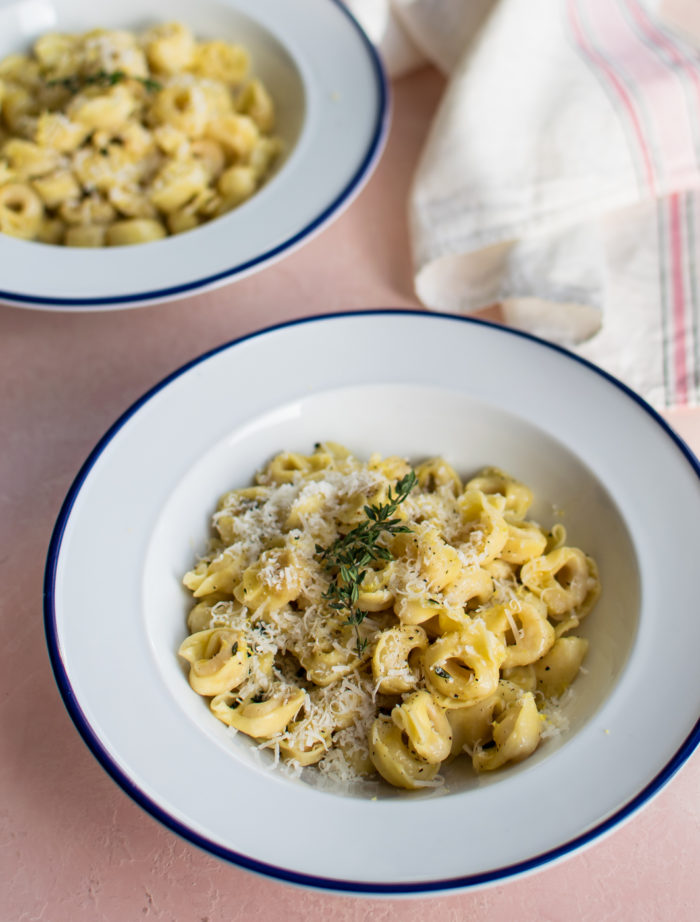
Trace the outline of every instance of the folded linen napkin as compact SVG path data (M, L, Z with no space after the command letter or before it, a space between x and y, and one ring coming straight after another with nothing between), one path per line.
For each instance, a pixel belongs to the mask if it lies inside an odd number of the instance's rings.
M384 55L391 75L399 75L427 58L449 75L449 82L426 141L410 195L409 210L417 295L428 308L466 313L500 302L506 323L568 346L613 373L659 408L700 405L700 43L700 5L686 0L349 0Z

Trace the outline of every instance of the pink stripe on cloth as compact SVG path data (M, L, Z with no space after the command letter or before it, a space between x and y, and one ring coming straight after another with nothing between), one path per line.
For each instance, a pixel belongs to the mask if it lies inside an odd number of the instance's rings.
M683 202L679 193L673 193L669 199L669 238L671 277L672 340L670 352L675 403L680 406L689 404L689 367L694 363L687 350L693 339L692 326L693 297L689 287L688 272L693 270L688 258L689 244L685 223L682 219ZM681 46L677 45L650 16L645 8L636 0L623 0L643 33L667 62L682 82L686 97L686 106L695 106L694 113L700 112L700 73L697 60L687 55ZM696 152L697 158L699 127L697 117L690 128L695 128Z
M686 352L686 330L685 313L686 297L684 277L684 240L681 221L680 196L676 192L669 197L669 228L671 255L671 295L673 335L672 339L673 377L676 404L682 406L688 403Z
M624 114L628 119L637 142L644 166L645 179L651 193L656 195L656 184L652 160L641 124L639 115L631 97L626 88L606 59L588 39L584 32L580 16L579 6L580 0L568 0L567 7L569 19L575 39L582 51L601 72L605 77L611 86Z
M640 13L638 0L625 3L619 0L588 0L587 6L591 31L598 48L620 81L624 82L640 113L646 144L651 152L658 191L663 195L684 188L700 185L700 168L690 118L698 118L689 106L686 94L672 67L661 59L657 51L640 34L643 22Z
M687 277L687 241L682 212L682 192L700 188L700 63L686 54L663 32L637 0L569 0L569 13L581 48L613 87L622 118L626 118L633 128L631 143L637 143L636 155L644 163L649 193L666 201L660 204L666 212L668 236L660 240L661 257L668 267L667 290L668 298L662 308L668 335L664 349L667 358L669 402L681 407L689 404L689 373L694 363L687 351L692 340L692 294Z
M700 70L697 59L686 54L681 46L668 37L659 24L651 18L647 10L636 0L626 0L627 5L640 27L652 42L659 48L667 52L673 62L683 73L689 77L695 89L697 96L697 102L700 103Z

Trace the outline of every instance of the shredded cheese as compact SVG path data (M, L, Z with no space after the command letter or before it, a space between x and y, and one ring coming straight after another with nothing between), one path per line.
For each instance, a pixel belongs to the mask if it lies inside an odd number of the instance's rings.
M198 629L208 612L208 631L227 628L245 638L247 667L232 688L224 688L229 706L215 712L235 728L237 707L294 700L296 709L280 723L243 724L261 752L270 751L272 763L297 777L313 765L316 776L345 785L381 775L391 783L412 789L437 787L445 782L438 770L452 750L464 752L481 771L527 756L540 743L567 731L570 689L557 699L547 698L541 688L564 687L553 680L558 659L542 660L585 613L578 602L562 612L561 593L569 591L574 600L597 590L597 570L581 571L582 552L572 549L578 567L566 586L523 582L523 571L530 561L546 573L547 556L517 558L519 518L513 526L514 542L506 557L498 556L508 538L508 484L517 483L498 471L500 494L478 493L496 469L488 468L462 488L460 479L443 460L421 464L403 502L384 517L403 527L378 529L356 566L328 556L328 549L349 547L347 540L372 520L367 508L381 509L409 466L402 460L373 457L364 466L341 447L324 442L310 456L279 454L256 477L254 486L225 493L212 520L215 535L210 548L184 582L201 596L194 623ZM545 639L525 668L502 670L509 648L516 644L519 660L526 655L530 622L552 619L540 632ZM565 662L567 682L578 670L587 644L579 643L577 663ZM556 592L559 609L544 615L548 596ZM517 731L504 742L500 734L518 716ZM336 591L355 582L352 604ZM549 687L538 682L538 663L548 676ZM541 531L540 548L548 533L528 520L528 529ZM470 491L461 505L461 491Z

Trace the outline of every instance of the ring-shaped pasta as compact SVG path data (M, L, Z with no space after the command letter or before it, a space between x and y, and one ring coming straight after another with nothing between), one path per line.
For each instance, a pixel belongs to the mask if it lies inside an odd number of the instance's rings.
M540 598L546 605L550 616L557 620L572 611L580 618L589 612L597 600L600 590L597 568L593 560L585 555L579 548L565 546L556 549L545 555L532 559L523 565L520 576L522 583Z
M196 47L194 39L188 27L178 21L154 25L144 36L144 42L145 50L149 63L154 70L166 74L175 73L189 67L194 61Z
M500 559L511 564L522 564L535 557L542 555L545 551L547 544L547 535L535 523L531 522L518 520L512 517L506 517L508 533L507 539L500 553Z
M290 602L295 601L301 595L303 584L303 568L293 551L286 548L273 548L262 553L257 562L247 567L240 576L240 581L233 590L234 597L252 611L278 611Z
M488 571L477 565L466 566L462 565L462 569L456 579L449 583L443 591L444 601L448 607L462 608L467 611L471 611L486 604L494 593L493 579Z
M199 694L205 696L214 696L233 689L245 679L248 673L248 649L243 632L227 628L214 628L189 635L180 646L178 653L190 663L189 680L191 687Z
M467 490L478 490L488 495L499 494L505 498L505 511L518 519L523 519L533 502L533 493L527 486L516 480L508 474L496 467L490 466L482 469L474 478L470 479L466 485Z
M377 570L371 569L367 570L365 577L360 585L358 599L356 605L359 610L367 612L376 612L385 610L393 606L395 599L394 593L390 587L394 570L391 564Z
M575 636L559 637L545 656L533 665L538 689L548 698L558 698L563 694L576 677L587 652L589 644L585 638Z
M25 239L29 239L35 236L39 230L44 213L44 210L40 196L28 185L24 183L11 183L0 187L0 231L9 235Z
M394 786L410 790L414 790L429 785L437 775L439 764L427 762L416 755L405 742L402 731L389 717L382 715L375 719L370 730L369 737L370 758L376 769L383 778Z
M508 704L518 700L521 692L515 683L501 679L495 691L490 695L466 707L448 710L446 714L452 733L452 745L448 760L450 761L465 751L471 756L477 746L490 742L492 738L492 726L495 716L502 714Z
M420 678L420 669L413 654L428 648L428 638L424 630L419 626L399 625L382 632L377 641L372 658L372 672L377 691L387 694L399 694L415 689Z
M164 124L172 126L182 132L188 137L194 139L200 139L204 132L209 117L205 96L201 87L175 82L159 90L150 107L150 117L155 124ZM222 165L224 159L222 154Z
M498 685L500 668L506 653L503 643L486 626L482 620L475 620L460 632L448 633L434 641L422 655L422 662L426 685L439 703L446 708L463 707L485 697L494 692Z
M394 612L402 625L411 626L421 625L438 615L441 607L440 602L430 597L398 594L394 603Z
M402 548L401 554L416 564L419 578L425 581L430 592L439 592L457 581L463 573L464 563L457 550L445 542L436 527L432 525L420 525L409 534L401 535L396 539L395 544Z
M343 677L349 675L357 669L359 663L369 657L369 651L363 652L362 657L358 657L356 650L348 648L338 649L334 648L326 652L305 651L300 653L298 658L305 671L308 680L321 687L325 687L333 684Z
M224 593L212 595L194 605L187 616L187 627L191 634L217 627L225 627L231 624L231 617L242 612L242 607L236 602L231 602ZM221 602L225 602L224 606L217 607Z
M251 166L234 164L226 169L217 180L216 187L222 200L217 210L220 213L226 212L247 199L255 192L257 185L257 178Z
M300 492L291 505L285 523L285 530L299 529L303 530L310 517L320 513L327 499L323 491L316 489L316 485L312 482Z
M241 83L245 79L249 65L249 56L245 49L237 45L231 45L219 40L213 40L206 42L201 42L195 50L195 55L192 67L195 73L202 76L234 85Z
M526 758L537 748L540 738L542 722L532 693L526 691L515 701L506 706L501 716L492 725L492 747L476 746L472 758L473 766L477 772L490 771L501 767L508 762L517 762Z
M137 101L135 97L126 86L118 84L112 86L99 96L94 96L86 92L79 92L72 99L66 109L66 113L70 120L77 122L91 130L96 129L114 129L124 124L129 118L137 107Z
M107 245L114 246L134 245L160 239L166 236L165 226L159 221L148 218L130 218L117 221L107 227L105 238Z
M249 116L256 124L262 133L273 130L275 114L273 102L268 92L258 79L254 78L247 83L237 98L236 107L238 111Z
M384 458L375 453L370 456L367 465L368 469L372 471L377 471L384 475L389 481L396 481L404 477L410 473L412 469L410 465L405 459L398 456L388 456Z
M457 500L457 506L462 523L462 533L458 548L469 558L483 567L498 557L508 538L508 529L503 514L505 499L498 494L488 495L476 489L467 489Z
M232 594L241 577L245 563L245 559L241 550L229 546L209 563L200 561L194 569L185 574L183 578L183 584L193 592L194 597L198 599L218 593Z
M349 472L357 468L357 463L349 449L340 443L329 440L325 440L314 445L314 451L311 457L315 459L316 463L315 469L322 470L329 468L335 470L341 470L345 472Z
M431 493L443 488L447 488L456 496L462 492L463 488L461 479L452 466L442 458L432 458L416 466L415 471L419 487L423 490Z
M391 718L394 723L407 737L411 747L419 757L430 763L440 764L450 753L452 741L452 732L444 709L440 707L428 691L420 690L408 696L401 705L397 705L391 712Z
M337 618L328 618L323 635L316 637L312 646L306 643L294 644L291 648L305 671L307 679L322 688L332 685L353 672L371 657L370 639L373 633L373 624L365 621L357 625L357 636L350 625ZM358 655L357 637L361 638L361 651Z
M315 734L310 733L305 721L293 721L288 727L284 736L279 742L280 753L288 760L293 760L303 767L314 764L321 760L328 750L330 743L330 734L322 734L321 739Z
M229 491L221 497L217 505L217 509L212 518L213 525L225 546L230 547L239 539L238 528L238 517L249 511L259 508L270 497L271 489L262 485L238 490Z
M501 668L509 668L533 663L548 652L555 642L556 637L554 629L548 620L546 606L537 596L527 592L519 592L512 600L489 609L481 613L488 628L500 637L506 648L506 654Z
M59 152L50 148L44 148L34 142L21 138L11 138L2 144L2 156L18 179L27 180L36 178L54 172L62 166L63 158Z
M213 713L226 724L256 739L266 739L284 731L303 705L307 694L303 689L287 686L261 701L251 699L237 704L234 694L228 693L221 694L213 699L210 706Z
M218 517L222 512L226 512L237 515L245 512L252 508L256 508L270 498L273 490L268 486L256 485L230 490L221 496L217 504L217 510L214 516L214 522L218 522Z
M308 474L312 469L309 457L295 452L282 452L274 457L258 477L262 483L272 482L278 484L295 482L300 476Z
M153 205L166 214L179 210L196 196L206 190L208 179L205 169L199 161L191 159L169 160L164 164L153 179L149 187L148 196Z

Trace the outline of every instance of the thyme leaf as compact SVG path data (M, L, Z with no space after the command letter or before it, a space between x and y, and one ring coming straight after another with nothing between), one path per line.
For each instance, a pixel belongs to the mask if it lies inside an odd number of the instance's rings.
M162 84L152 78L130 75L120 70L109 72L101 70L93 74L82 75L74 74L66 77L53 79L46 81L46 86L61 86L75 94L84 87L89 85L108 86L113 86L125 80L130 79L138 81L149 91L156 91L162 89Z
M365 505L364 510L366 519L346 534L342 535L327 548L317 545L315 549L326 571L333 573L328 589L323 596L333 611L346 612L347 616L343 624L354 628L357 654L360 658L366 650L367 640L362 638L359 632L359 626L366 616L365 612L357 608L361 583L367 574L366 565L378 561L390 561L393 557L391 550L377 543L383 534L394 535L411 532L410 528L394 517L399 506L407 497L418 480L413 470L396 482L394 492L390 488L386 503L378 505Z

